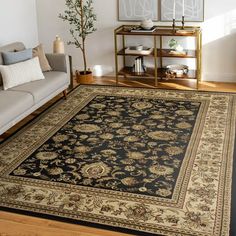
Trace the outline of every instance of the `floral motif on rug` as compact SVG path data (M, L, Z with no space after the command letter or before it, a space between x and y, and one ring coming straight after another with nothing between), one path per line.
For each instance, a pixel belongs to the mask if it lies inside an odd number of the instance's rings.
M68 100L57 104L32 124L3 144L0 148L0 206L15 209L73 219L155 234L172 235L193 235L206 236L229 235L231 183L234 140L235 132L235 96L230 94L187 91L176 91L87 86L81 86L69 96Z

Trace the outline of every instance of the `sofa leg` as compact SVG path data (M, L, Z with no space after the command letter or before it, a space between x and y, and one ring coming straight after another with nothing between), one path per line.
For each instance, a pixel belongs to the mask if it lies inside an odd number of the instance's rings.
M67 90L64 90L63 92L63 96L66 101L67 98Z

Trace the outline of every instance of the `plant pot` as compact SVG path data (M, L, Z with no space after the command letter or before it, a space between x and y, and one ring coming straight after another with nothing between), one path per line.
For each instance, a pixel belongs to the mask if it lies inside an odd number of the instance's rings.
M86 73L85 75L83 71L76 71L76 81L80 84L85 84L92 83L93 81L93 76L91 71L86 71Z

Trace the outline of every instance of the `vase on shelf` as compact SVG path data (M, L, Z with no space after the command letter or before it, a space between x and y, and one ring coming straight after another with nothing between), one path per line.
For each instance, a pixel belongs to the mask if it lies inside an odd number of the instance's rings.
M146 30L148 30L152 29L152 28L154 25L153 21L150 19L146 19L142 21L140 25L141 27L142 28Z

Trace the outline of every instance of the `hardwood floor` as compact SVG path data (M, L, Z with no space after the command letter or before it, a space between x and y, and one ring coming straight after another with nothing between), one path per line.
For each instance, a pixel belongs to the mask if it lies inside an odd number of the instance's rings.
M21 215L0 211L0 236L127 236L129 235L117 232L105 230L73 224L64 223L62 222L33 217L29 216Z
M39 218L0 211L0 236L119 236L124 236L128 234L88 227L56 221L44 219ZM4 141L10 136L53 104L58 100L62 98L62 94L56 97L12 128L2 135L0 137L0 141ZM236 92L236 83L221 83L205 82L201 82L198 90L205 91L232 92ZM126 81L121 79L119 85L121 86L134 87L138 87L155 88L153 85L153 81L141 80L134 80ZM192 89L188 87L195 85L190 83L182 82L177 85L173 83L160 83L158 88L175 89ZM104 77L102 78L96 78L93 84L106 85L115 85L115 80L111 77Z
M133 79L131 80L119 78L119 86L134 87L154 88L169 89L195 90L196 86L194 81L178 81L178 84L173 82L160 82L157 87L155 87L152 79L139 79L135 80ZM235 92L236 94L236 83L213 82L212 82L200 82L199 87L199 91L208 91L227 92ZM115 79L112 77L98 77L95 79L93 84L108 85L116 85Z

